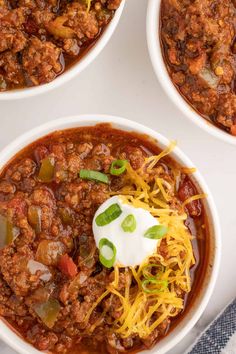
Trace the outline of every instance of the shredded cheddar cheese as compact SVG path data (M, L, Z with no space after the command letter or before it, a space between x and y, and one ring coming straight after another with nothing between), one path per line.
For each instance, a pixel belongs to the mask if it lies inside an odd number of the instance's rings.
M190 269L195 263L192 245L192 237L188 229L185 225L185 221L187 217L185 210L185 206L192 201L207 197L205 194L200 194L190 197L183 204L177 202L173 185L159 175L156 170L158 162L165 156L172 152L176 144L172 142L169 147L157 156L148 157L141 168L135 171L128 163L125 178L125 187L117 192L125 202L149 211L154 217L158 218L159 223L165 225L169 230L162 240L155 254L152 255L146 259L137 267L123 268L116 265L114 269L114 281L109 284L106 291L98 298L89 311L86 316L86 320L88 320L93 311L100 302L109 294L116 297L119 301L118 309L121 313L120 317L113 322L113 330L123 338L133 335L137 335L141 338L146 338L162 323L170 317L175 316L183 309L183 305L184 294L191 291L191 284ZM157 293L147 292L142 288L142 282L149 273L144 271L152 264L160 265L161 270L157 274L158 281L168 285ZM126 276L125 287L120 286L120 276ZM186 168L185 173L193 172L196 170ZM173 176L179 176L177 172L173 171ZM164 243L164 251L161 250ZM150 274L153 278L156 275Z
M181 167L182 172L186 174L192 174L196 172L197 171L196 168L192 167L192 168L183 167L182 169Z
M202 199L206 197L208 195L204 194L199 194L194 196L193 196L189 198L184 201L183 206L185 206L195 200Z
M93 311L100 303L110 292L109 290L106 290L96 301L91 307L87 313L85 317L85 318L84 322L88 322L89 319Z
M91 0L86 0L87 6L87 13L89 13L91 6Z

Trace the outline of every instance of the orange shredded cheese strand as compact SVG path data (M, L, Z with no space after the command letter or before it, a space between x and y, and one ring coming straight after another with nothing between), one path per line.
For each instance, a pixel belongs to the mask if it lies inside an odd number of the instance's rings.
M182 167L184 168L181 168L181 171L186 174L192 174L196 172L198 170L194 167L190 168L186 167Z
M151 157L145 159L145 162L143 166L142 165L142 169L148 165L148 168L146 169L150 170L155 166L160 159L168 155L173 151L176 146L176 142L174 141L172 141L168 147L162 151L159 155L155 156L151 156Z
M91 307L86 315L85 320L86 323L89 319L93 311L98 305L110 292L109 290L106 290L96 301Z
M113 288L117 288L119 283L119 267L117 266L114 267L115 278L113 283L111 284L115 287Z
M93 0L86 0L87 4L87 13L89 13L91 6L91 1Z
M134 267L131 267L131 270L134 277L139 287L141 287L141 283L137 273Z
M162 194L164 198L167 202L171 200L171 198L166 192L164 188L162 183L162 179L160 178L156 178L156 182L158 186L159 187Z
M195 195L190 197L184 201L183 206L184 207L188 204L196 200L203 199L207 197L207 194L197 194L199 195Z

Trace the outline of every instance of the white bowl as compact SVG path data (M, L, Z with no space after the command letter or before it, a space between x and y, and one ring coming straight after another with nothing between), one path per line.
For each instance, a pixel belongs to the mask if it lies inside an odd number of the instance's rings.
M7 100L20 99L29 97L44 93L48 91L58 87L63 84L67 82L71 79L75 77L87 67L99 54L104 48L110 39L116 28L118 24L125 5L125 0L122 1L113 18L107 26L101 36L88 52L76 63L70 68L50 82L42 85L32 87L6 91L7 92L0 92L0 100Z
M178 91L172 82L169 75L163 58L161 45L160 38L160 30L161 0L149 0L148 4L146 24L146 31L148 47L151 60L154 69L157 77L160 83L170 98L176 105L184 114L188 118L195 124L209 133L214 136L226 142L236 145L236 138L228 133L222 130L208 121L195 111L185 100Z
M198 320L206 307L212 293L216 280L219 267L221 248L220 228L216 208L211 194L204 180L197 170L192 176L196 185L209 196L203 202L208 217L210 237L209 263L206 268L206 273L199 290L199 294L176 327L152 349L142 352L148 354L161 354L165 353L172 348L188 333ZM57 130L59 130L76 127L92 126L102 122L112 123L112 126L127 131L132 131L146 135L158 142L158 146L163 149L169 145L169 140L153 130L133 121L113 116L99 115L84 115L82 116L68 117L49 122L38 127L26 133L19 137L6 147L0 154L0 169L20 151L29 144L42 137ZM5 320L0 320L0 337L15 350L22 354L39 354L40 352L27 343L16 334L9 326ZM192 167L194 163L176 146L171 156L183 166Z

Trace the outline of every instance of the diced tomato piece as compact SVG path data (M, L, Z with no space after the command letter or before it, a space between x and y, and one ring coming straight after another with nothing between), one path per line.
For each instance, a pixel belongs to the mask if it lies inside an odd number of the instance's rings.
M76 264L74 262L71 257L70 257L66 254L61 256L59 261L58 266L62 273L63 273L69 277L73 278L74 277L76 276L78 272Z
M196 190L194 185L193 184L189 179L185 178L183 182L181 184L178 193L179 199L184 202L184 201L193 196L197 194L197 190ZM202 206L200 201L198 199L187 204L186 207L190 215L194 217L200 216L202 212Z

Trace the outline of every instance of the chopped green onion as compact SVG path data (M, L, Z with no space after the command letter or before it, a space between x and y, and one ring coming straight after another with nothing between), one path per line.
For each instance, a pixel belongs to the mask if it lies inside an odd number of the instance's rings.
M164 267L163 265L159 264L154 264L150 263L150 264L145 265L142 270L143 275L146 279L150 279L149 278L154 276L151 272L151 268L156 268L157 274L156 273L155 277L158 277L160 273L163 273L165 268Z
M134 232L136 228L136 220L133 214L129 214L123 221L121 225L122 228L124 232Z
M104 226L110 223L120 216L122 212L120 206L116 203L110 206L103 212L96 217L95 221L98 226Z
M116 248L112 242L105 238L102 238L99 243L99 259L102 265L106 267L107 268L111 268L113 265L115 261L116 257Z
M142 288L144 292L152 294L157 294L164 291L168 286L168 281L164 280L158 280L154 278L148 278L150 279L146 279L141 282Z
M117 176L123 173L124 171L125 173L127 162L129 161L125 160L116 160L112 162L110 169L110 173L111 175L115 175Z
M92 180L99 182L101 182L107 184L109 183L109 180L107 175L100 172L91 170L81 169L79 175L81 179L85 179Z
M42 182L43 182L47 183L52 181L54 176L54 169L55 161L53 157L46 157L48 158L44 158L41 162L41 166L39 172L38 179Z
M151 227L145 232L144 237L152 239L160 239L164 237L168 231L168 228L166 226L162 225L156 225Z

